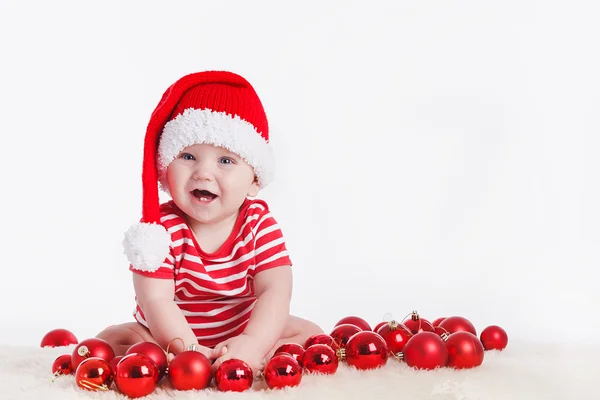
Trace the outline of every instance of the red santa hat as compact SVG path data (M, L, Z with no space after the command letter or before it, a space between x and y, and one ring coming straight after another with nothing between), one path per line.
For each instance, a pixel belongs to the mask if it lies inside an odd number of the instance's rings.
M158 269L169 252L170 236L160 223L159 185L167 194L166 173L167 167L185 147L203 143L223 147L243 158L254 170L259 185L262 189L272 181L274 173L274 164L269 138L268 121L262 104L257 94L249 82L239 75L225 71L206 71L187 75L178 80L167 89L152 114L145 134L142 179L143 189L142 220L127 231L124 242L125 253L133 267L141 270L152 271Z

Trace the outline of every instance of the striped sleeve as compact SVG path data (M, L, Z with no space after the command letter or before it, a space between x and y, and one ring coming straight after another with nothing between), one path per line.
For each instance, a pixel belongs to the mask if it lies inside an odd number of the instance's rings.
M254 272L255 274L261 271L280 266L291 266L292 263L287 250L282 232L278 224L267 208L259 217L255 229L255 267Z

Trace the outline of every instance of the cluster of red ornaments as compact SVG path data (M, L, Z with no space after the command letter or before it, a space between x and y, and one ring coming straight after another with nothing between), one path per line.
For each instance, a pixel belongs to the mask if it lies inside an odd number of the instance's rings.
M400 323L393 320L379 323L373 330L365 320L354 316L341 319L329 334L322 333L310 337L303 346L292 343L283 345L277 349L259 376L254 376L250 367L244 361L234 359L223 362L213 375L211 362L201 353L191 350L180 353L171 362L167 363L167 354L159 345L149 342L141 342L130 347L124 356L117 356L107 342L97 338L91 338L78 342L76 337L68 330L58 329L48 332L42 340L41 347L54 347L76 345L72 353L59 356L52 365L54 376L74 374L78 387L89 390L110 390L113 383L120 392L131 398L146 396L154 391L165 376L175 390L199 390L209 387L213 378L217 389L223 391L244 391L250 389L255 380L263 379L269 388L297 387L301 382L303 373L335 374L341 361L359 370L375 369L384 366L390 358L405 362L411 367L427 370L444 367L450 367L458 369L475 367L482 364L485 350L503 350L509 341L506 332L498 326L487 326L478 338L473 324L465 318L457 316L436 319L432 324L413 311L411 317Z

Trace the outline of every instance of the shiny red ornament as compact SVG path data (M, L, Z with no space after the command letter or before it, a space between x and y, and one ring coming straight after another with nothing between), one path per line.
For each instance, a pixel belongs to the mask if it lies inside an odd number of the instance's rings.
M114 378L116 385L120 392L131 398L143 397L148 395L156 389L159 375L159 369L153 360L149 356L139 353L131 353L123 357L117 365L116 373L114 373Z
M274 353L274 355L281 353L285 353L290 354L301 366L302 359L304 352L304 347L296 343L287 343L280 346Z
M253 381L253 375L251 367L240 359L230 359L225 361L220 365L215 374L215 381L217 388L221 391L228 391L241 392L251 388Z
M345 349L345 361L350 365L360 370L375 369L381 367L387 363L388 357L388 350L385 340L377 333L370 331L362 331L350 337Z
M434 328L438 326L439 326L440 323L445 319L447 318L445 317L440 317L442 318L437 318L437 319L433 321L432 326L433 324Z
M338 345L340 347L344 348L351 336L363 330L355 325L349 324L342 324L335 327L332 331L330 335Z
M57 357L54 361L52 367L52 372L56 378L61 375L68 375L74 372L71 361L71 354L64 354Z
M267 364L264 370L264 378L269 388L274 389L278 389L286 387L291 387L298 386L302 379L302 368L297 360L292 356L284 353L280 353L272 357Z
M502 350L507 347L508 341L508 335L504 329L496 325L492 325L487 327L481 332L480 339L485 350Z
M358 327L362 330L366 330L370 332L371 328L368 322L361 318L356 316L349 316L344 318L343 318L336 323L334 327L344 324L350 324L354 325Z
M79 365L85 358L96 357L103 359L108 363L116 356L110 344L102 339L96 338L90 338L82 341L75 347L72 353L72 364L74 369L77 369Z
M383 326L387 325L390 322L386 321L381 321L383 322L379 322L373 329L374 332L378 332L379 329Z
M330 347L335 351L340 347L336 342L332 337L332 336L325 333L320 333L311 336L307 340L304 346L305 349L307 349L313 345L318 344L322 344L326 345Z
M55 329L46 333L41 340L40 347L61 347L79 343L74 334L70 331L65 329Z
M419 369L431 370L440 367L446 366L448 361L448 350L445 342L436 334L432 332L419 332L409 339L404 348L401 356L409 366Z
M329 346L325 344L314 344L307 348L304 353L302 361L303 367L310 373L333 374L337 371L339 363L338 357L335 350L334 350Z
M168 365L166 352L156 343L145 341L147 342L140 342L133 345L128 349L125 355L133 354L134 353L143 354L151 358L159 369L158 382L162 379L166 373Z
M179 353L170 363L168 369L168 378L174 388L178 390L200 390L208 387L212 378L212 366L208 358L198 351L189 350Z
M464 331L472 333L473 335L477 335L475 328L471 322L465 318L458 316L453 316L445 319L440 323L439 327L445 329L450 334L457 332Z
M410 318L403 321L403 325L405 325L414 335L420 332L434 332L434 328L432 324L428 320L421 318L417 312L414 310Z
M109 362L109 366L113 375L115 375L117 370L117 366L118 362L125 356L116 356Z
M449 335L446 341L446 345L448 349L448 366L457 369L472 368L482 364L484 357L484 349L482 344L476 336L469 332L459 331Z
M413 335L411 331L406 327L402 324L397 323L397 322L393 320L385 325L379 328L377 332L385 341L389 352L394 355L402 351L407 342Z
M75 377L76 382L79 387L87 390L96 391L108 391L113 381L113 375L108 364L104 359L96 357L91 357L82 361L78 366L76 370Z

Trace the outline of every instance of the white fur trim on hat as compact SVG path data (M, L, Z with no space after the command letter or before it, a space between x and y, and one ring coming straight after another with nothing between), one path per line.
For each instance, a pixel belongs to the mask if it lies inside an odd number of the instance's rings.
M124 251L129 261L135 269L152 272L156 271L162 264L170 252L171 236L163 226L159 224L143 223L137 223L130 227L126 233L123 241Z
M232 116L224 112L217 112L207 109L202 110L189 108L166 124L162 133L158 149L158 158L157 163L159 178L162 189L166 191L166 170L168 166L184 148L196 144L210 144L225 148L238 155L253 168L258 180L259 187L264 188L273 180L274 172L274 159L270 145L257 131L253 125L237 116Z

